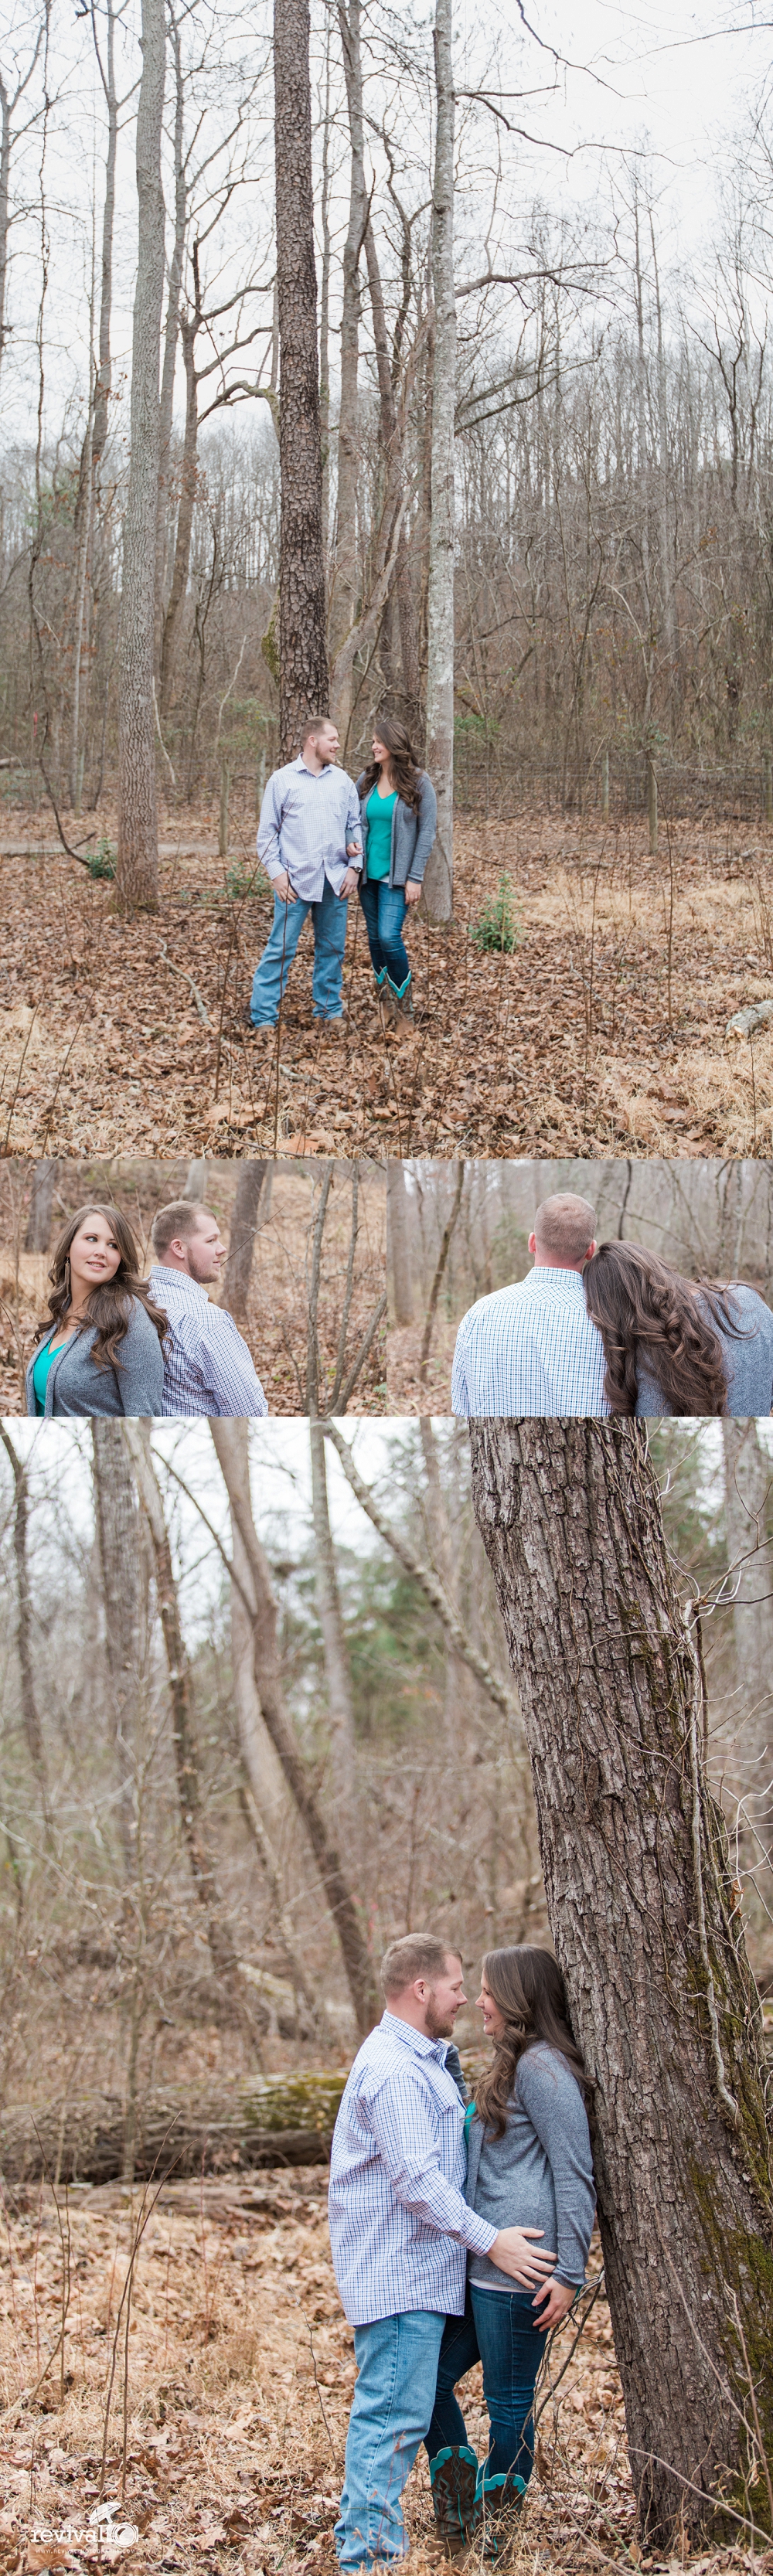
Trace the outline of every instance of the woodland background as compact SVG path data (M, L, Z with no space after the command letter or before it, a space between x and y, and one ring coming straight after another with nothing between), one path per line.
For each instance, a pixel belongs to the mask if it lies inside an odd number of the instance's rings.
M451 1165L418 1159L388 1166L388 1256L390 1311L387 1376L390 1405L395 1412L442 1412L449 1408L452 1361L457 1325L470 1304L531 1270L528 1240L540 1201L560 1189L573 1189L596 1207L596 1240L620 1239L641 1243L691 1278L746 1279L770 1304L773 1291L773 1178L770 1165L750 1162L565 1161L492 1162L457 1160Z

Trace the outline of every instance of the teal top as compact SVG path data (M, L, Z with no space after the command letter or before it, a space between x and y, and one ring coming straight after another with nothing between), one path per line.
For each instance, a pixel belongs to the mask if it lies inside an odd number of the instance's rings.
M366 807L368 826L366 873L368 880L383 879L389 875L391 862L392 825L393 812L397 799L395 790L383 798L375 785Z
M32 1380L37 1414L42 1416L45 1412L46 1391L48 1375L53 1360L64 1345L63 1341L56 1345L53 1339L38 1350L34 1363Z

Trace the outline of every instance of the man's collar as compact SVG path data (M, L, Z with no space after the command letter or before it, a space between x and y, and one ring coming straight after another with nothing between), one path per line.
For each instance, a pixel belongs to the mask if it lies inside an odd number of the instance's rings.
M296 769L303 772L318 781L336 767L336 762L325 763L319 771L311 769L300 754L294 764Z
M560 1283L564 1286L570 1285L579 1289L584 1297L582 1273L572 1268L565 1268L552 1264L535 1264L527 1277L532 1282Z
M436 2055L438 2050L445 2051L449 2044L448 2040L433 2040L397 2015L392 2014L387 2007L382 2017L381 2027L387 2026L390 2034L401 2039L421 2055ZM446 2062L444 2054L441 2063Z
M164 1282L171 1282L208 1302L208 1289L195 1280L187 1273L172 1266L157 1261L153 1266L153 1275L160 1275Z

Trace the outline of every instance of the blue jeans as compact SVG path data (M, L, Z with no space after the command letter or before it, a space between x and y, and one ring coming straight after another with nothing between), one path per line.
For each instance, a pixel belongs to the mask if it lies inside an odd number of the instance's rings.
M385 977L397 998L402 998L411 979L410 963L401 934L407 906L404 887L390 887L388 879L370 880L360 877L359 898L364 913L371 959L378 983L382 984Z
M341 2567L353 2569L376 2560L400 2559L407 2555L407 2543L400 2502L402 2491L429 2425L445 2318L434 2312L415 2311L396 2315L355 2329L355 2355L358 2372L346 2444L344 2489L334 2538Z
M481 2359L484 2391L490 2422L490 2439L486 2470L493 2476L513 2469L528 2485L534 2458L533 2398L537 2374L546 2345L529 2292L500 2293L479 2290L468 2283L464 2318L447 2318L440 2352L435 2404L425 2443L431 2460L441 2448L467 2443L465 2421L454 2393L455 2383Z
M341 983L347 921L347 900L339 898L326 877L322 898L314 904L302 899L286 903L275 895L273 924L269 939L255 972L249 1012L254 1026L276 1023L280 1003L305 920L311 912L314 932L313 1011L315 1018L338 1018L342 1017Z

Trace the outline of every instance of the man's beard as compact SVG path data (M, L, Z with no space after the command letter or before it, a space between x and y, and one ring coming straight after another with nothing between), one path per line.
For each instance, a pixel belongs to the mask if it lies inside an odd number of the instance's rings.
M455 2016L447 2014L444 2019L435 2010L431 1999L427 2006L426 2015L427 2034L432 2040L447 2039L452 2038Z

